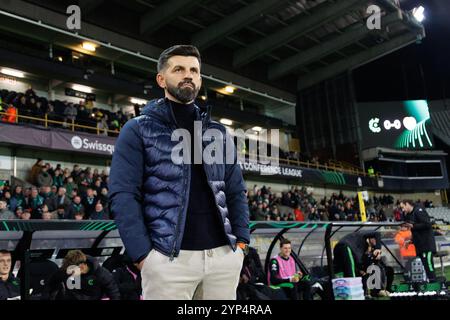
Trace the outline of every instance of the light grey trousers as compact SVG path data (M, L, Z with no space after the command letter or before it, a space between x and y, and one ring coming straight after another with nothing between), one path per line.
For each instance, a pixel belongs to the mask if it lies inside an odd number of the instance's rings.
M228 245L208 250L196 251L181 250L179 256L170 261L168 257L153 249L145 259L141 272L143 295L144 300L189 300L193 299L206 300L236 300L236 291L238 284L244 256L243 252L239 247L235 252Z

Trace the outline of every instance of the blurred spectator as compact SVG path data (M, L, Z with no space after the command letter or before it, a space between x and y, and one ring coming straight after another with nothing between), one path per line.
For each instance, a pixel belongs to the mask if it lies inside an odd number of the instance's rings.
M95 209L94 212L90 215L90 219L93 220L108 220L110 219L108 214L107 214L103 208L103 206L100 201L95 205Z
M77 109L74 105L73 103L68 103L65 108L63 112L64 116L64 122L67 123L67 122L71 123L76 120L77 113L78 113ZM67 125L68 124L64 125L67 126Z
M15 219L16 217L14 213L10 211L7 207L7 203L5 199L0 199L0 220L8 220Z
M68 218L70 219L74 219L76 214L82 213L83 217L85 210L83 205L81 202L81 197L79 196L75 196L68 210Z
M49 103L46 111L47 117L48 120L55 121L59 121L61 120L58 114L55 112L53 104ZM57 124L49 122L48 125L51 127L56 127L57 125Z
M85 209L85 214L87 219L89 219L92 213L93 214L95 212L95 208L98 200L97 199L92 188L88 188L86 192L86 196L83 198L82 203Z
M56 220L57 219L70 219L70 217L68 215L68 210L65 204L59 204L54 212L52 213Z
M317 211L316 207L312 207L310 212L308 216L308 220L313 221L320 221L320 215Z
M64 188L66 188L67 194L69 197L73 198L72 194L73 190L78 190L78 186L77 185L74 181L72 176L70 176L66 178L66 181L64 185Z
M31 213L31 209L25 209L20 216L20 219L23 220L30 220L32 216Z
M25 201L21 186L17 185L18 186L15 186L13 193L12 193L9 205L11 207L9 207L11 211L15 212L16 208L23 205Z
M404 221L404 216L402 210L397 206L396 206L393 213L394 215L395 222L396 221Z
M101 179L97 179L93 184L93 186L92 186L97 195L99 196L101 193L102 188L101 183L102 182ZM94 180L94 177L92 173L93 178Z
M38 158L36 162L32 167L31 169L29 181L33 184L36 185L37 183L37 178L40 173L42 168L44 165L44 163L42 159Z
M22 207L18 206L15 210L15 214L17 218L17 219L21 219L21 218L23 211Z
M357 219L356 214L352 206L352 205L351 201L347 201L345 204L345 210L346 220L349 221L356 221Z
M74 215L74 220L84 220L84 212L76 212Z
M46 200L47 205L48 205L50 211L53 211L57 209L59 205L63 205L65 209L69 206L71 202L69 198L66 194L66 190L64 187L60 187L56 195Z
M298 204L295 210L294 209L295 219L297 221L304 221L305 219L304 215L301 209L301 206L299 205Z
M38 174L37 179L37 185L38 187L45 186L51 186L53 183L53 179L51 175L47 172L48 170L48 168L44 166L43 166L40 173Z
M54 177L54 169L52 165L50 164L52 163L46 163L45 166L47 168L47 172L48 172L50 176Z
M10 208L11 192L8 190L10 189L3 191L3 197L5 200L7 204L7 206L10 210Z
M50 212L48 206L44 204L42 207L42 213L41 213L43 221L44 220L49 220L58 219L56 212Z
M425 208L433 208L434 206L433 207L433 202L428 200L429 199L425 200L424 205Z
M39 188L39 195L44 198L44 202L45 201L48 199L53 197L54 195L50 186L43 186Z
M42 197L38 194L38 190L36 188L32 188L30 198L29 196L28 206L30 210L31 208L31 218L34 219L40 219L41 217L38 212L37 209L41 207L44 203L44 198Z
M16 123L17 119L17 110L11 103L5 111L6 114L0 119L4 122L11 123Z
M60 186L61 188L64 184L64 181L62 173L60 169L55 169L53 179L53 185L54 185L59 188Z

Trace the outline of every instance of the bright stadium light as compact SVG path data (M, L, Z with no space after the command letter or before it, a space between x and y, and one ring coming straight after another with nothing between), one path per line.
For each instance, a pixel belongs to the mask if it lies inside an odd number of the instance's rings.
M421 21L425 20L425 14L424 16L425 8L422 6L420 6L413 9L412 13L414 17L418 22L423 22Z
M86 93L91 94L93 90L92 89L92 88L85 86L77 84L74 84L72 87L72 89L78 91Z
M231 126L233 123L233 121L229 119L223 118L221 120L220 118L220 123L225 124L223 125Z
M23 72L17 70L6 68L1 68L0 71L2 73L6 75L7 75L19 78L24 78L25 76Z
M95 52L96 50L97 45L91 42L83 42L82 44L82 48L88 51Z
M262 127L258 126L256 126L252 128L253 131L258 132L262 131Z
M147 104L147 101L142 99L134 98L132 98L130 99L131 103L141 105L143 105Z
M225 90L225 92L233 94L231 93L234 93L235 89L235 88L231 86L226 86L224 90Z

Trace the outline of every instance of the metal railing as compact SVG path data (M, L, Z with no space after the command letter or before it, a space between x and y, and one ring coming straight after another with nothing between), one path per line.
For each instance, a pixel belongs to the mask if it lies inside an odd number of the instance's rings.
M52 124L59 125L63 128L70 128L74 132L76 128L85 129L94 132L98 135L102 135L103 133L112 134L113 136L118 135L120 130L118 131L108 129L104 129L97 126L96 127L78 124L73 119L69 121L61 121L53 120L49 119L48 113L45 113L44 118L29 116L20 115L18 110L16 107L16 115L12 115L6 112L0 112L0 118L3 119L3 117L15 117L15 123L20 123L19 119L26 120L34 121L43 126L47 128ZM57 115L58 117L65 118L63 115ZM7 122L2 120L1 122Z

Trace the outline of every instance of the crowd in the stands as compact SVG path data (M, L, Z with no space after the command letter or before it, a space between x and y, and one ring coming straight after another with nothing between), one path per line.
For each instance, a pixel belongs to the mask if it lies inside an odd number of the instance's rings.
M72 129L72 124L81 125L73 128L77 131L83 131L91 133L98 133L111 136L117 136L120 129L132 116L123 114L120 110L116 112L93 107L92 101L88 100L80 100L78 104L70 102L57 100L49 100L44 97L37 96L34 90L31 88L24 93L5 90L0 90L0 112L5 113L0 118L4 122L16 123L16 115L23 116L17 118L18 122L44 126L45 122L34 119L36 118L43 119L47 118L49 127L57 127L61 128ZM94 129L84 128L89 127Z
M0 219L20 219L24 220L35 219L52 220L50 219L101 220L110 219L108 195L108 173L104 170L92 169L88 167L83 169L78 165L74 165L72 169L62 167L58 164L55 168L49 163L44 163L43 159L38 159L31 169L28 179L32 186L28 187L19 184L10 186L6 186L4 182L0 182Z

